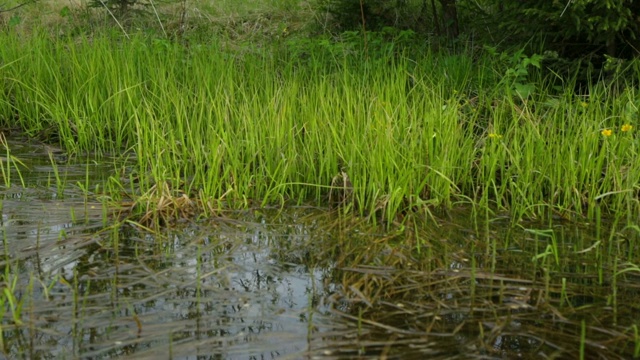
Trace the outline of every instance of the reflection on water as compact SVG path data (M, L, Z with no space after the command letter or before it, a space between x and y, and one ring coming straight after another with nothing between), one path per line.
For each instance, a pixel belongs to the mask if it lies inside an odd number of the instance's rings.
M82 191L74 184L85 181L88 172L93 186L105 181L112 167L85 162L57 164L67 180L64 192L50 186L52 166L39 152L22 146L23 154L33 154L26 188L15 185L2 191L3 266L1 303L2 315L1 348L8 359L105 359L110 358L159 359L296 359L300 358L361 359L578 358L581 348L587 358L631 358L640 354L638 287L638 234L631 229L595 228L584 225L544 226L537 224L470 224L466 212L427 226L411 226L386 232L369 224L310 209L292 208L283 212L247 211L208 221L196 221L156 232L147 232L130 223L105 222L105 209L90 191Z
M223 355L226 359L235 354L245 359L248 354L272 357L303 352L314 330L312 320L317 312L326 312L327 306L313 301L323 297L320 293L329 291L322 286L325 269L309 269L297 264L284 264L274 259L271 251L275 241L306 241L303 235L277 239L260 224L239 227L221 224L203 226L194 225L162 234L139 236L133 229L119 230L117 234L99 237L77 234L69 228L64 232L75 241L44 236L39 239L40 247L33 256L13 260L10 265L21 269L16 297L21 298L29 292L30 303L24 306L35 310L28 328L17 328L4 334L5 343L17 345L16 354L26 350L19 348L24 340L34 345L25 356L29 358L55 356L103 358L136 352L136 358L155 358L168 354L177 357L191 355ZM38 226L52 229L55 225L40 221ZM24 239L12 238L9 243L22 243ZM50 286L47 300L43 286ZM30 284L32 276L38 278L37 284Z

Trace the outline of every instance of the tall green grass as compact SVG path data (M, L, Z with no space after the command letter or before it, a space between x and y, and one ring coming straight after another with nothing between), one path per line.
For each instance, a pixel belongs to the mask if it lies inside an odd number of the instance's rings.
M544 216L556 212L566 216L595 215L596 207L637 218L640 169L637 145L637 118L640 95L631 87L613 96L602 87L593 86L588 97L575 96L570 78L559 92L546 78L532 79L537 88L531 99L521 99L501 77L510 64L500 64L489 53L475 59L464 51L456 54L389 47L362 51L361 44L340 44L325 40L294 43L294 47L247 47L231 50L223 44L183 45L164 40L133 36L129 41L116 34L96 35L90 38L52 38L40 32L25 38L10 32L0 34L0 55L5 60L0 72L4 86L0 109L3 126L19 127L31 135L56 138L71 152L134 154L137 161L135 172L139 195L158 188L223 207L311 202L326 204L331 190L340 183L349 208L375 219L394 221L403 213L468 203L488 211L510 211L515 218ZM368 47L377 46L370 38Z

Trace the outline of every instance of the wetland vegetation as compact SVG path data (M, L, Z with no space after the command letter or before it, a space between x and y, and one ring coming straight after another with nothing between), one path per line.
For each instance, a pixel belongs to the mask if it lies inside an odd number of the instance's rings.
M640 336L636 300L640 275L640 169L638 136L640 63L609 46L600 65L593 59L569 60L537 41L506 44L463 31L453 40L451 28L437 27L441 35L384 23L393 8L357 7L371 28L329 26L341 2L266 1L250 2L147 4L104 2L101 10L52 2L26 6L4 15L0 41L1 196L3 248L0 302L0 350L9 358L256 358L621 358L640 358Z

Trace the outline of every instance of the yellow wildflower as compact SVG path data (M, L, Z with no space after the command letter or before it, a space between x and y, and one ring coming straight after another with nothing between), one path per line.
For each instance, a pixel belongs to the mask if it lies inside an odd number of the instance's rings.
M627 132L632 130L633 128L633 126L629 124L624 124L623 126L622 124L621 131L623 132Z
M491 133L487 136L489 136L489 138L498 139L502 138L502 135L500 135L496 133Z
M605 129L601 131L601 134L606 137L608 137L612 135L612 130L610 129Z
M588 107L588 103L583 101L584 102L580 102L581 107L586 108Z

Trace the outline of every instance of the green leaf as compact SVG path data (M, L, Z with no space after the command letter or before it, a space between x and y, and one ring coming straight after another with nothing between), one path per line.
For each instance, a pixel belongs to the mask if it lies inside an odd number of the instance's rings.
M22 18L16 14L9 19L8 25L14 27L18 25L22 22Z
M60 10L59 15L64 18L65 17L67 17L71 15L71 11L68 6L65 6Z
M530 60L530 64L534 66L539 69L541 66L541 62L544 58L544 56L537 54L533 54L529 60Z
M514 86L515 91L517 92L519 96L523 98L527 98L533 94L535 90L535 88L533 84L527 84L515 83Z

